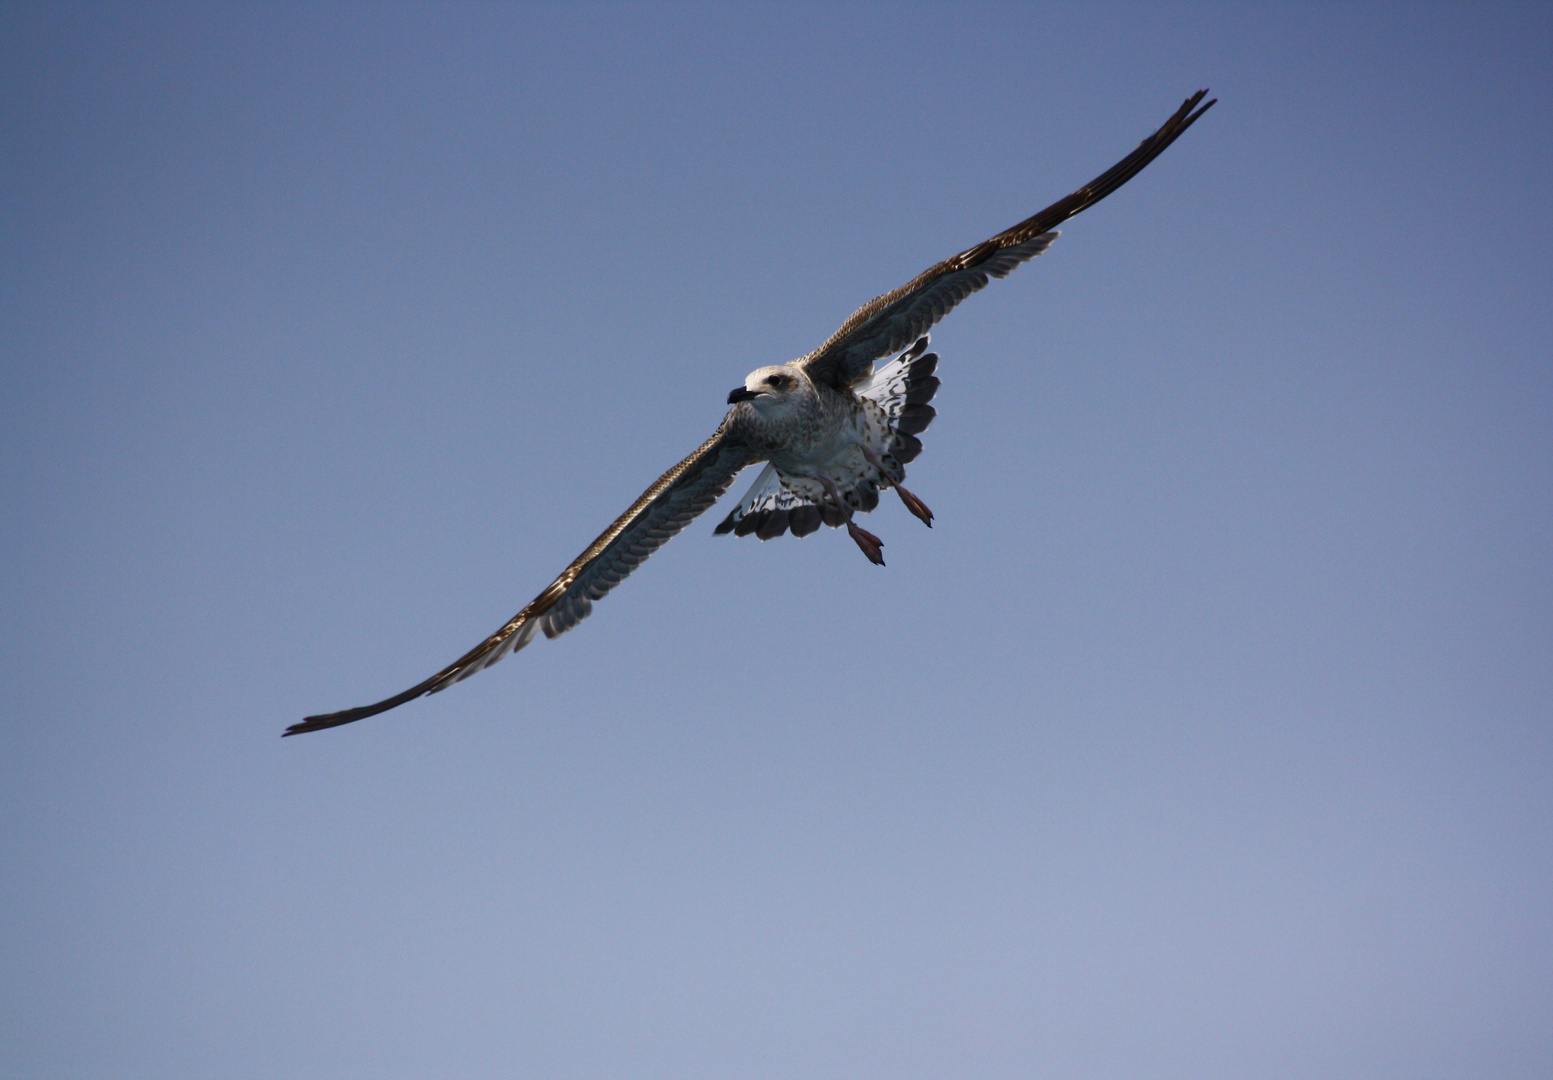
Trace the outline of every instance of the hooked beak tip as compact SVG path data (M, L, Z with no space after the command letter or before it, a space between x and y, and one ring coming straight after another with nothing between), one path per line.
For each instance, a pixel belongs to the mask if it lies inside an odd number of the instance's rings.
M748 390L747 388L740 386L729 393L727 401L730 405L749 400L759 396L758 392Z

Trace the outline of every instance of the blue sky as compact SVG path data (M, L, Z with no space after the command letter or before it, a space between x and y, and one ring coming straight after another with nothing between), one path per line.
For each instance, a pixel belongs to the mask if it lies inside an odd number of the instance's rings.
M381 6L11 4L0 10L0 698L0 1077L1545 1077L1553 1066L1553 310L1547 253L1553 245L1553 11L1547 6ZM938 514L929 532L890 500L866 522L887 544L883 571L830 529L801 541L713 538L714 509L606 599L585 624L442 694L347 728L281 741L286 723L394 693L454 658L515 612L656 476L710 434L746 371L808 352L857 305L1068 192L1120 158L1200 85L1222 102L1134 182L1069 224L1050 253L969 300L934 331L944 388L910 485Z

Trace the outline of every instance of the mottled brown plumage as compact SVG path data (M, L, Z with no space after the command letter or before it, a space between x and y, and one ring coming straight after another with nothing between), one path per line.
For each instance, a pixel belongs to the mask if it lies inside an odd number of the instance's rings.
M545 589L495 633L435 675L401 693L370 705L307 718L284 731L293 735L353 722L443 689L527 645L538 632L554 638L587 617L592 606L657 549L716 501L745 466L765 460L769 465L751 493L716 531L770 538L789 530L801 537L826 524L845 527L871 561L882 564L881 541L852 522L853 513L873 510L880 489L895 487L912 514L931 525L931 510L901 486L907 464L922 450L918 436L931 420L937 356L925 352L930 328L964 298L1044 251L1054 238L1057 225L1107 196L1140 171L1214 104L1200 90L1135 151L1098 178L1019 224L934 266L901 287L860 307L822 346L798 361L754 372L729 396L730 410L714 436L662 476ZM875 362L906 349L894 363L875 373Z

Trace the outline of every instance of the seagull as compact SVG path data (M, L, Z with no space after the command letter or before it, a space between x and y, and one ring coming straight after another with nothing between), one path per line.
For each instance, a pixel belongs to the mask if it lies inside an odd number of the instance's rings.
M967 296L1044 252L1057 237L1056 226L1106 197L1135 176L1217 102L1203 90L1189 97L1167 122L1120 162L1085 186L1016 225L924 271L904 285L861 306L820 348L790 363L756 369L726 397L730 409L712 436L655 482L539 595L483 642L428 679L374 704L306 718L285 730L285 737L351 723L444 689L528 645L539 632L552 639L576 626L600 600L662 545L715 503L745 467L765 463L753 485L713 532L770 539L789 531L801 538L823 525L845 529L870 562L883 566L882 541L853 520L877 507L881 490L894 489L910 513L931 527L933 512L903 485L906 465L922 451L919 435L936 415L930 403L939 385L928 330Z

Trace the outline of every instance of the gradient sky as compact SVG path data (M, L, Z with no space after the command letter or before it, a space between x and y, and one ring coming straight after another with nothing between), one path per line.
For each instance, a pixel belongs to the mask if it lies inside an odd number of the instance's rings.
M231 1078L1545 1078L1553 1067L1553 7L1514 6L151 6L0 6L0 767L0 1078ZM340 730L281 740L286 723L395 693L464 652L534 595L657 475L711 433L746 371L808 352L857 305L1067 193L1124 155L1200 85L1221 104L1130 185L1069 224L1050 253L969 300L934 331L944 389L910 485L938 514L929 532L891 498L870 519L890 565L871 567L841 532L762 543L710 535L726 502L664 549L575 629L438 696Z

